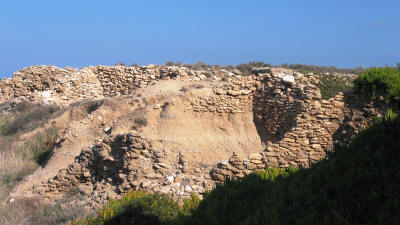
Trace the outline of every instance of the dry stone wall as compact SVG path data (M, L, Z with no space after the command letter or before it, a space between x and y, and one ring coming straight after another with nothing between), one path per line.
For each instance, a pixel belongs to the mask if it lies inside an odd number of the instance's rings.
M218 86L214 87L212 94L205 96L197 96L187 95L183 96L183 102L187 109L192 110L196 112L227 113L241 113L253 110L253 99L254 93L259 85L262 85L257 79L257 77L250 77L246 77L233 80L229 83L224 83Z
M306 167L326 156L326 152L332 149L334 144L345 144L361 129L367 126L374 116L384 111L373 103L354 93L340 93L333 98L326 100L322 99L319 89L312 83L316 77L282 71L278 73L270 73L263 76L263 84L254 94L253 112L256 120L262 127L267 140L267 148L258 154L253 154L244 159L239 157L234 153L230 158L219 163L212 171L212 178L217 181L222 181L229 177L241 177L257 169L261 169L269 167Z
M82 151L73 164L66 169L61 170L56 176L47 182L36 186L34 191L40 194L48 192L58 192L67 191L76 188L84 195L92 199L91 203L93 207L100 206L110 199L118 198L124 193L129 190L145 190L151 192L160 192L174 196L178 199L183 198L190 197L192 193L200 194L214 186L214 182L211 180L210 173L212 168L194 167L188 164L183 155L173 155L164 149L157 149L141 135L136 133L130 133L119 135L103 140L98 140L96 144L87 149Z
M93 99L128 94L132 93L135 90L155 83L160 80L170 79L193 74L194 72L186 68L173 66L171 67L163 67L150 65L148 66L137 66L133 67L117 66L92 66L84 68L80 70L68 67L66 68L60 68L53 66L36 66L28 67L13 74L13 78L7 79L2 79L0 83L0 102L10 101L16 99L25 99L33 101L42 101L46 103L50 103L65 104L85 99Z

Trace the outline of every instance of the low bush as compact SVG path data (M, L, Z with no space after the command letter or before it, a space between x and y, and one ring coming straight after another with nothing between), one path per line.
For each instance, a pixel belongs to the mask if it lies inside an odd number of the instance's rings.
M23 113L30 111L31 111L37 106L33 103L28 101L22 101L20 102L15 105L15 109L14 109L16 112Z
M320 76L320 81L317 85L320 89L321 94L324 100L325 99L329 99L335 96L340 92L346 92L352 89L352 84L350 81L349 77L339 76L331 74L326 75L324 74Z
M400 70L395 69L397 68L389 67L377 68L373 67L358 76L354 81L354 85L356 89L361 93L366 95L374 99L380 96L384 97L386 100L388 102L400 105Z
M111 200L104 209L99 211L98 216L75 221L70 225L117 225L140 224L152 225L163 224L168 224L177 219L181 215L188 215L190 211L197 207L199 200L197 196L194 196L190 199L185 200L184 206L181 206L168 196L163 194L147 194L141 191L132 191L124 195L124 197L118 200Z
M318 66L314 65L296 64L289 64L291 65L286 64L282 64L277 67L280 67L287 68L295 70L304 74L311 73L334 73L355 74L359 74L366 71L366 69L362 67L352 68L347 69L345 68L339 68L332 66Z
M266 63L262 62L250 61L252 62L240 64L235 67L241 72L245 74L251 74L253 68L262 67L271 67L271 64Z
M51 118L52 115L60 109L58 106L51 105L39 106L41 105L33 106L27 106L24 104L20 106L17 104L16 108L17 114L14 120L13 120L2 129L2 134L8 136L16 134L18 132L26 132L32 130L41 125Z
M117 62L119 63L114 64L114 66L126 66L126 64L122 62Z
M134 118L134 123L138 125L139 127L143 127L147 126L148 121L147 118L143 117L138 117Z
M140 66L140 65L136 63L132 63L128 66L131 67L136 67Z
M175 62L169 61L165 63L165 66L180 66L183 64L180 62Z

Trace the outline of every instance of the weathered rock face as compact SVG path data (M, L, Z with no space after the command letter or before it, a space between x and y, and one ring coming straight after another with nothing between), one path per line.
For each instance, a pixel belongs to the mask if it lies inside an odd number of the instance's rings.
M23 98L35 101L64 104L79 100L131 94L136 90L156 83L161 80L176 79L189 79L193 81L212 81L211 90L202 96L187 93L180 95L178 101L184 105L185 109L197 113L215 113L220 115L252 112L258 132L266 147L262 152L252 154L241 158L235 153L228 159L222 161L213 167L188 163L184 155L165 149L156 149L146 137L136 133L121 134L99 141L89 148L84 150L68 168L59 171L58 175L46 182L36 186L34 191L40 193L65 191L75 188L92 199L94 207L111 198L115 198L132 189L137 189L170 194L178 198L187 197L194 193L200 194L206 189L212 188L216 183L224 180L228 177L242 177L256 170L271 167L307 167L312 163L326 156L326 150L331 149L334 144L344 144L379 112L374 105L353 93L341 93L328 100L322 99L319 88L315 84L319 82L317 76L300 74L290 70L261 68L256 70L252 76L241 76L225 70L208 71L194 70L183 67L147 66L141 67L102 66L90 67L79 70L68 68L62 69L50 66L28 67L14 74L13 78L0 81L0 102L16 98ZM154 108L168 107L157 104Z

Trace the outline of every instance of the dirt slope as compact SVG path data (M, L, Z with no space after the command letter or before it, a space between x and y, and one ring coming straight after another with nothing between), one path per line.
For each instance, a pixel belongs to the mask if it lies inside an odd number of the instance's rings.
M43 168L39 168L35 173L26 178L23 183L16 187L11 196L33 196L32 187L36 186L41 183L45 183L62 169L67 168L82 151L95 143L97 139L112 135L127 133L131 131L140 132L149 139L156 148L163 149L169 152L171 156L183 153L191 163L207 166L215 165L218 161L228 158L234 151L239 155L244 156L254 152L260 152L265 147L255 125L252 112L247 112L238 114L198 113L186 109L182 102L182 96L194 98L212 94L211 86L219 84L202 81L171 79L138 90L132 95L105 99L103 104L92 112L84 112L85 107L71 109L62 116L54 120L57 125L62 127L59 140L60 144L53 151L50 158ZM135 120L138 116L146 120L146 126L137 126Z

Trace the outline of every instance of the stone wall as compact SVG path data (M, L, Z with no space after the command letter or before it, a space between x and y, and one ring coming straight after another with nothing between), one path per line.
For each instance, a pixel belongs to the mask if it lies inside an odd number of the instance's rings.
M255 77L251 76L249 77L245 77L238 79L232 80L232 83L223 83L220 85L213 87L213 93L209 95L203 96L195 96L187 95L183 96L183 103L188 109L196 112L237 113L242 113L248 111L252 111L253 107L253 95L257 88L261 84Z
M355 93L350 92L345 94L341 93L328 100L322 99L319 88L314 85L315 76L281 72L267 74L263 76L262 86L255 91L253 110L256 121L262 126L267 143L266 149L258 154L251 155L246 158L239 158L234 152L232 157L219 163L212 171L212 178L217 181L222 181L228 177L241 177L255 170L269 167L307 167L312 163L326 157L326 152L332 149L334 144L347 144L352 137L369 124L375 115L382 114L384 110L372 102Z
M100 84L95 73L93 73L93 67L85 68L81 70L77 70L72 68L64 68L64 69L52 66L31 66L15 73L12 79L3 79L0 83L1 94L0 101L6 101L13 100L17 98L25 99L33 101L43 101L48 103L79 100L84 99L103 97Z
M92 199L93 207L100 206L109 199L119 197L128 190L145 190L151 192L160 192L174 196L178 199L190 197L192 193L200 194L214 186L214 182L211 180L210 173L212 168L196 167L188 164L183 155L173 155L163 149L157 149L141 135L136 133L130 133L111 137L105 140L98 140L96 144L87 149L83 150L79 156L75 159L75 163L69 165L67 169L60 170L56 176L45 183L36 186L34 191L40 194L48 192L61 192L70 190L76 188L84 195Z
M137 66L133 67L117 66L92 66L80 69L80 70L68 67L66 68L60 68L53 66L32 66L16 72L11 79L2 79L0 83L0 102L10 101L16 99L24 99L34 101L41 101L48 103L66 104L85 99L95 99L133 93L135 89L151 85L160 80L175 78L195 73L187 68L174 66L170 67L150 66Z

